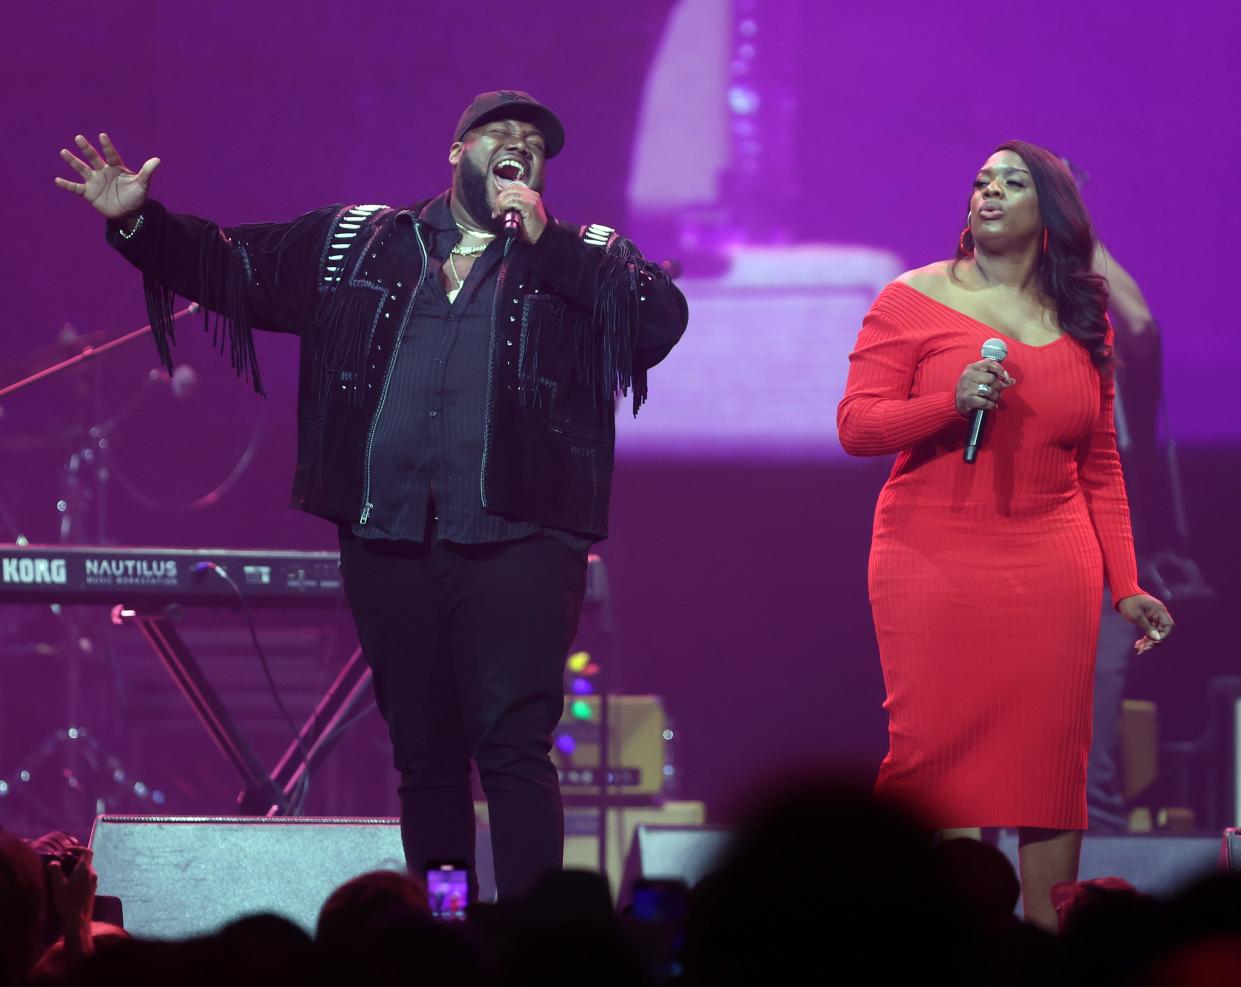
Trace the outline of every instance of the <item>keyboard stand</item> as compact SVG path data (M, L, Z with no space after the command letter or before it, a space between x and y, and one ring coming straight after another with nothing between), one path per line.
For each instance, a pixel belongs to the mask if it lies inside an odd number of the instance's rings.
M283 816L292 810L307 770L313 771L344 733L339 729L369 692L370 670L357 648L335 680L270 774L264 769L174 625L174 617L165 608L153 613L118 605L112 612L112 623L136 625L171 676L218 749L232 765L244 784L237 803L240 816Z
M353 653L299 732L297 742L292 742L274 768L270 779L280 792L282 805L287 806L294 802L307 771L313 772L344 735L347 722L361 704L371 698L371 672L358 647ZM239 798L239 806L245 815L247 808L266 798L263 789L246 789Z
M148 642L214 742L243 780L245 787L241 799L248 799L249 809L241 812L248 815L280 815L285 805L283 793L260 764L250 745L241 734L218 694L206 677L174 625L169 608L149 612L118 605L112 611L112 624L135 624Z
M270 773L266 772L173 624L181 607L175 603L155 611L116 605L110 613L113 625L136 624L220 751L225 755L242 780L244 786L236 801L240 816L281 816L297 811L303 779L319 765L344 734L348 722L361 703L370 697L371 672L358 647L349 659ZM607 574L601 559L592 553L587 566L584 610L603 606L609 623ZM609 763L606 691L601 701L605 718L602 723L601 764ZM600 817L603 821L611 796L605 772L601 772ZM600 837L601 857L605 849L606 829L601 823Z

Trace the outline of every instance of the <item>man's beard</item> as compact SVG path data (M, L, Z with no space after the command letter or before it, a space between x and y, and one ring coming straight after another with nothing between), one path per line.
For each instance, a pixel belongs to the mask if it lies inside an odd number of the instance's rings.
M463 156L459 161L458 168L460 197L462 204L481 230L499 234L503 232L503 216L491 216L491 208L487 200L487 191L490 175L480 169L468 158ZM529 186L542 195L543 182Z
M467 157L461 157L458 167L460 193L462 204L481 230L497 233L503 232L503 216L491 216L491 208L487 200L487 184L490 176L481 170Z

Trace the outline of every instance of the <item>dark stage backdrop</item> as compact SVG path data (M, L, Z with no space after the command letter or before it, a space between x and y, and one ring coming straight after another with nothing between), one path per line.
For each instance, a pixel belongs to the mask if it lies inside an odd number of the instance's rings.
M0 245L0 383L55 357L62 325L114 333L145 322L138 276L103 245L102 221L51 183L74 133L108 129L133 168L151 154L164 158L154 191L169 206L228 222L283 218L332 201L403 202L435 193L447 183L451 127L475 91L523 86L561 112L570 141L550 170L548 198L558 215L619 226L644 76L656 52L672 0L607 5L553 0L518 9L488 0L463 8L404 3L133 3L105 6L70 0L53 8L12 4L0 17L0 75L7 210ZM1225 521L1237 499L1239 415L1231 391L1241 360L1227 291L1235 262L1238 64L1229 46L1240 25L1233 5L1197 0L1140 12L1130 4L1056 1L1013 11L914 3L771 3L796 8L801 28L786 54L795 69L794 214L786 224L799 238L885 248L915 266L945 255L955 241L973 172L994 143L1015 135L1061 148L1094 176L1085 193L1106 242L1144 285L1166 333L1172 418L1187 450L1187 483L1203 566L1226 600L1235 590L1236 533ZM604 545L617 598L616 680L627 690L663 693L678 724L681 790L724 816L735 793L789 762L824 759L869 776L885 748L882 690L864 590L870 512L888 463L760 454L709 458L684 449L673 456L622 459L617 473L613 538ZM56 540L62 464L84 424L117 417L103 538L117 543L332 548L330 528L284 508L292 461L294 341L267 337L259 344L270 398L262 402L232 378L195 325L185 325L178 354L199 376L197 392L181 399L147 378L155 357L144 345L4 403L0 420L0 539ZM36 646L48 632L6 613L11 656L0 658L0 774L62 719L61 657ZM1211 667L1230 664L1232 629L1205 605L1174 642L1147 660L1170 670L1161 686L1192 698ZM226 809L232 779L182 786L183 807ZM649 419L659 416L661 391L695 370L675 353L653 377ZM254 462L212 507L173 511L222 484L251 444ZM801 415L832 417L840 385L832 381ZM695 141L695 119L680 115L672 139ZM107 686L100 702L124 702L125 690ZM346 813L382 809L370 803L331 806ZM677 250L675 239L653 245L658 257ZM114 725L125 710L93 713ZM381 777L383 754L367 747Z

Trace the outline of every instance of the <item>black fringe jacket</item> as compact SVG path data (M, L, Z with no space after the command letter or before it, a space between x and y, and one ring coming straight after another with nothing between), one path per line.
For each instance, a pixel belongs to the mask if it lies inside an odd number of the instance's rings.
M385 402L393 360L413 310L413 299L428 270L426 238L417 218L424 202L400 211L381 206L331 206L283 224L256 224L223 229L193 216L172 214L150 200L129 236L110 225L109 241L142 272L155 339L162 361L171 369L174 295L201 303L218 348L229 354L233 367L263 393L251 332L257 328L299 335L298 455L292 498L294 507L337 521L361 521L369 510L372 436ZM485 510L563 530L605 537L613 462L615 397L632 391L634 415L647 396L647 370L665 357L687 326L686 300L660 268L645 261L630 242L601 226L574 228L552 222L535 245L512 240L498 269L488 373L488 402L480 496Z

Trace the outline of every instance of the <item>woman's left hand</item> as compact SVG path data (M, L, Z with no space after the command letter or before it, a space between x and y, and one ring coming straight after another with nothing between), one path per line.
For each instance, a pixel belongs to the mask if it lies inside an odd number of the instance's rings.
M1140 654L1167 638L1175 624L1165 605L1156 598L1145 594L1140 594L1123 598L1118 605L1118 611L1129 621L1143 630L1144 634L1135 644L1135 648Z

